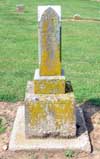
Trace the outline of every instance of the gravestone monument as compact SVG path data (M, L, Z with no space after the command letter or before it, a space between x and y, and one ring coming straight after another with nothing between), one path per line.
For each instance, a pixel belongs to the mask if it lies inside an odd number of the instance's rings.
M68 137L72 137L76 136L76 127L75 106L75 102L73 93L66 93L65 90L65 77L62 70L61 69L61 37L60 39L61 33L61 13L60 8L59 6L53 7L46 7L42 10L43 6L38 8L38 12L39 18L38 16L39 28L39 69L36 70L35 73L34 79L31 85L30 89L28 85L28 94L32 94L30 95L32 96L26 95L25 101L26 117L26 136L28 137L32 137L36 136L41 137L49 136Z
M64 71L61 66L61 10L60 6L38 6L38 20L39 28L38 33L39 37L39 68L35 70L34 78L33 81L28 81L27 86L25 97L25 105L19 108L16 117L13 129L9 146L11 150L26 150L35 149L33 150L42 149L46 149L50 150L55 149L79 149L83 150L90 151L90 145L87 131L82 110L76 109L75 102L74 94L72 90L71 82L65 80ZM86 132L78 137L75 135L83 133L81 131ZM76 125L78 125L78 130L76 126ZM84 139L84 144L83 142Z

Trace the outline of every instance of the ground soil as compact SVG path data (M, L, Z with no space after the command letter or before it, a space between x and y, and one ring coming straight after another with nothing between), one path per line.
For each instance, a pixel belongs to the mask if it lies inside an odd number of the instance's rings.
M14 103L10 103L0 102L0 116L1 116L6 119L6 123L5 125L7 128L5 132L5 133L0 134L0 159L67 159L67 158L64 151L56 152L46 152L42 151L34 152L27 152L23 151L17 152L12 152L8 150L9 144L8 145L9 141L11 132L13 125L14 120L16 115L16 112L19 106L23 104L22 102ZM92 146L92 153L79 152L75 152L74 155L73 159L100 159L100 106L95 106L88 102L83 103L85 104L81 104L81 106L83 109L85 114L85 118L87 125L89 133Z

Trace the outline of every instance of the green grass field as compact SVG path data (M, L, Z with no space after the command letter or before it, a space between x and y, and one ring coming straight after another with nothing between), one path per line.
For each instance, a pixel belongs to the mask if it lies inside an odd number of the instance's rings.
M0 0L0 101L7 101L14 102L24 100L26 85L27 81L33 79L34 71L38 66L38 36L37 13L37 5L45 5L49 4L56 5L61 5L62 9L62 18L65 19L71 18L75 14L79 14L83 18L88 18L100 20L100 3L95 1L89 0L68 0L64 1L60 0L55 0L55 2L52 0L46 1L48 0L37 0L39 1L34 0L28 1L30 0ZM62 67L64 68L66 77L67 80L71 80L74 88L75 96L78 102L91 101L97 104L100 104L100 22L98 21L93 22L85 21L73 21L75 22L67 21L63 21L62 24ZM20 14L16 13L16 5L22 3L25 5L25 10L24 14Z

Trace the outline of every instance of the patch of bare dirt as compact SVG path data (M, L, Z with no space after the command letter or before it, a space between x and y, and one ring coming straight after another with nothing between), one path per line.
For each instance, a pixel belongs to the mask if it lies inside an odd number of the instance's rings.
M34 152L28 152L22 151L16 152L12 152L8 150L8 145L12 128L13 127L13 123L16 115L16 112L19 106L23 104L23 103L20 102L16 103L10 103L0 102L0 116L4 117L6 120L6 126L7 128L5 132L6 133L0 134L0 159L67 159L67 157L65 157L65 153L64 151L56 152L46 152L42 151ZM73 159L100 159L100 106L97 106L99 107L93 105L88 102L85 103L80 106L83 108L85 115L85 117L89 133L92 146L93 152L90 154L88 154L84 152L75 152L74 155Z

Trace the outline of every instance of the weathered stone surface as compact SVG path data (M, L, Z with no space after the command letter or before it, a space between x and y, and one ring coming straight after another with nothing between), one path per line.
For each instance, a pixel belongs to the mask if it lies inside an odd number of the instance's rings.
M40 12L40 10L44 11L40 14L40 13L37 14L41 15L39 17L39 55L40 71L40 75L47 76L57 75L61 75L61 41L61 24L60 19L62 18L58 15L61 13L58 14L56 9L57 7L48 6L46 7L40 6L38 10ZM60 10L60 8L58 5L58 9Z
M26 133L27 137L31 137L35 136L40 137L45 136L49 136L68 137L72 137L76 135L76 127L75 106L75 102L74 98L73 93L61 94L34 94L33 91L33 82L29 82L27 87L27 91L25 99L26 118Z
M65 77L64 75L58 76L40 76L39 73L39 69L36 69L34 79L34 93L37 94L64 94L65 92Z
M55 138L51 137L45 138L37 138L35 137L31 139L26 138L25 129L25 106L20 106L18 109L12 132L9 145L9 150L14 151L22 150L31 151L29 150L35 151L39 150L52 151L66 150L67 149L82 151L91 152L91 147L90 143L87 129L82 110L77 108L76 110L77 114L76 116L77 118L76 122L77 120L78 124L77 122L78 127L77 130L77 134L80 134L77 137L68 139L64 138Z

